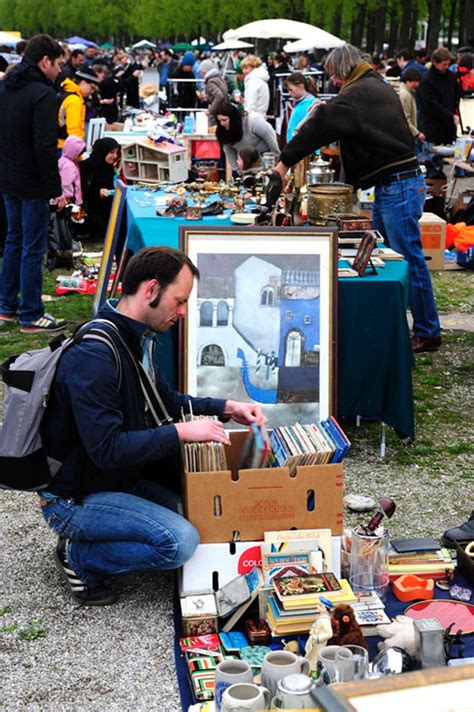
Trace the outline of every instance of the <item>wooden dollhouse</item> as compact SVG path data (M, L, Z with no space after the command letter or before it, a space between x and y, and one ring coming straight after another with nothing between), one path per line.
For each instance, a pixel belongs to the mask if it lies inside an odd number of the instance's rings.
M153 183L166 182L182 182L189 176L186 164L186 148L166 142L155 143L144 137L122 148L122 158L124 174L128 182L136 181Z

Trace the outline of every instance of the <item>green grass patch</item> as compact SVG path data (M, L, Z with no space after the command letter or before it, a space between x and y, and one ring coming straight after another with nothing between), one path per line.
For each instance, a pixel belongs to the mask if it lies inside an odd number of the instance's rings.
M47 631L46 630L39 621L32 621L29 627L21 629L18 634L21 639L30 642L46 636Z
M474 312L474 272L468 270L452 271L448 270L431 272L433 287L438 310L442 312L458 311L468 305Z

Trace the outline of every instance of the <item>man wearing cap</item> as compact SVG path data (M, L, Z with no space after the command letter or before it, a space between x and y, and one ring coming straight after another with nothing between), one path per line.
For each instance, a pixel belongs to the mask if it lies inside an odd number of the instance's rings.
M195 82L188 81L184 81L176 84L173 88L173 92L172 105L184 109L195 108L197 102L196 87ZM193 52L186 52L182 58L180 63L177 69L170 77L174 79L194 80L193 68L196 60Z
M82 69L76 72L75 80L67 78L61 83L61 91L59 95L64 97L60 105L58 113L58 148L62 148L65 140L69 135L75 135L83 139L85 138L86 101L98 87L99 83L99 78L93 70L89 69Z

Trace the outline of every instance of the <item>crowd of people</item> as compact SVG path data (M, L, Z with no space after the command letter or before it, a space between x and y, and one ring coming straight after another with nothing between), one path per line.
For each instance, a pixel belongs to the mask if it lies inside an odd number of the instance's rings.
M187 301L199 272L188 256L172 248L150 247L133 256L124 272L120 302L109 301L98 314L109 323L105 329L116 346L123 369L117 379L117 364L106 342L79 341L61 357L42 426L46 454L58 466L56 476L39 494L43 518L59 537L54 557L74 599L89 605L108 605L118 600L105 579L123 572L177 568L192 555L198 543L198 533L180 514L179 497L172 491L180 476L176 463L182 442L229 441L221 421L208 419L177 423L181 408L246 424L266 422L259 405L211 398L192 398L169 389L148 349L150 332L163 333L185 315ZM273 152L283 182L290 167L329 143L339 142L344 181L358 188L374 187L373 225L409 263L414 331L412 346L414 353L437 350L441 344L440 326L430 278L421 246L418 222L423 210L426 189L414 142L453 142L459 120L458 101L465 88L468 59L462 54L452 72L450 52L440 47L426 63L401 51L392 66L363 55L349 43L331 51L323 64L334 97L321 102L310 69L322 68L304 55L294 64L281 52L262 59L252 54L237 59L233 86L229 86L216 60L185 52L177 58L166 48L150 57L164 86L173 78L187 79L176 90L180 106L200 102L206 109L233 172L258 171L264 153ZM60 212L72 201L87 208L91 234L103 238L121 149L114 138L96 140L89 157L83 158L87 118L97 114L111 121L121 117L122 106L140 107L139 79L144 61L121 49L104 58L95 47L70 52L48 35L36 35L25 45L21 61L6 69L0 85L0 187L8 223L0 282L0 324L18 322L23 333L46 333L64 330L66 323L45 312L41 290L50 208ZM279 136L271 122L272 77L283 73L292 111L285 133ZM141 387L145 376L157 390L163 418L154 419ZM396 64L402 84L400 97L380 74Z

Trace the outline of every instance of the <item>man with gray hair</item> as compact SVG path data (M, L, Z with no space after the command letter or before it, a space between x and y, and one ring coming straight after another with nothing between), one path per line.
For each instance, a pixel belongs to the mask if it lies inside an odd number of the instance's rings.
M426 189L414 152L414 140L407 123L399 100L393 89L382 81L369 63L363 61L357 48L347 44L333 50L327 58L325 69L333 84L340 87L340 92L334 99L320 106L300 127L297 134L283 149L277 169L284 178L288 168L319 148L338 140L346 182L363 189L375 186L375 197L373 209L373 227L383 234L392 248L403 255L409 264L414 335L411 343L414 353L437 350L441 344L440 326L429 273L422 250L418 223L423 211Z

